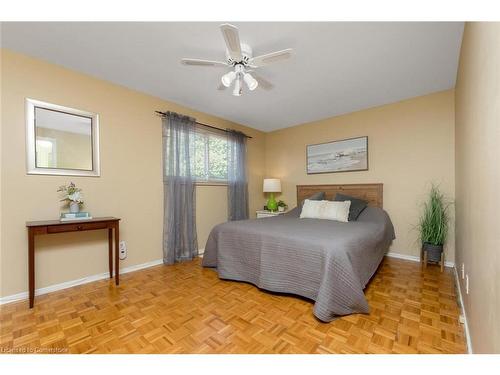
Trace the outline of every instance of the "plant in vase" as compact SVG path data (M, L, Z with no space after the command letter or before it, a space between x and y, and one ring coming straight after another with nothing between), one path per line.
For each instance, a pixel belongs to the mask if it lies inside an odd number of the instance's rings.
M418 227L423 250L427 252L428 261L439 262L443 251L443 246L446 242L448 231L449 219L448 208L450 204L446 199L444 195L440 192L439 188L434 185L431 188L427 202L424 203L424 210L419 223Z
M57 192L63 192L63 198L59 201L64 201L69 205L69 209L71 213L79 213L80 208L83 204L83 198L82 189L76 187L76 186L73 182L69 182L71 183L67 185L63 185L58 188Z
M279 213L280 212L284 212L287 208L288 207L286 203L284 202L285 201L279 200L277 204L278 208Z

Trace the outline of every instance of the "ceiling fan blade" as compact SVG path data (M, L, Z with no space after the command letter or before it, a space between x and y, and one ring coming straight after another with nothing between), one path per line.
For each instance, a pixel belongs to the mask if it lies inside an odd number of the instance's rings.
M242 60L241 47L239 36L238 28L230 24L221 24L220 28L225 41L229 55L233 61L237 61L238 62Z
M259 87L265 90L271 90L274 86L273 84L264 78L259 75L255 73L252 73L252 76L256 79L258 83L258 87Z
M249 60L249 67L259 67L263 66L290 58L292 55L293 50L292 48L278 51L263 55L254 57Z
M222 67L228 67L227 63L224 62L214 61L199 59L183 58L182 60L181 58L181 63L185 65L196 66L203 66Z

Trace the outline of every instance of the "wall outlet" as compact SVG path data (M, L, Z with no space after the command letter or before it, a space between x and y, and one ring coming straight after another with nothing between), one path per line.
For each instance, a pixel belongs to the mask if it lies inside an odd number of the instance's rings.
M126 259L127 255L127 251L126 242L124 241L120 241L119 244L119 258L122 260Z
M466 294L469 294L469 278L467 274L465 277L465 284Z
M465 277L465 267L464 263L462 263L461 268L461 274L463 280Z

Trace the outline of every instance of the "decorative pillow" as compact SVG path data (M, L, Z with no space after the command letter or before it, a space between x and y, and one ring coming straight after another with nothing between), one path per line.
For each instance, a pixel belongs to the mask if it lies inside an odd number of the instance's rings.
M348 222L349 210L351 203L350 201L326 201L328 200L316 201L305 199L303 207L299 218L309 218L331 220L339 221L344 222Z
M314 194L302 201L302 205L304 204L305 200L309 200L318 201L324 200L325 194L324 192L318 192Z
M301 211L304 204L305 200L319 201L324 200L325 194L324 192L318 192L314 194L302 201L300 205L300 206Z
M334 200L337 201L351 201L349 216L349 221L356 221L359 216L363 210L367 207L368 203L367 201L349 196L343 194L337 193Z

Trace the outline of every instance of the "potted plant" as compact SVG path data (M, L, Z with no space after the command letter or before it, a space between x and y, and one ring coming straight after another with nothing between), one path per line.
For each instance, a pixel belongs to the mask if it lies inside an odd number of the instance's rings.
M286 203L284 202L285 201L279 200L277 204L278 208L279 213L280 212L284 212L287 208L288 207Z
M429 261L436 262L440 261L443 250L443 246L446 241L448 231L449 219L448 210L449 204L437 186L433 185L431 188L427 202L424 203L424 209L418 225L422 246L422 250L427 252L427 258Z
M57 192L63 192L63 198L59 201L63 201L69 204L69 208L71 213L78 213L81 205L83 205L83 194L81 193L81 189L76 187L76 185L72 182L68 185L63 185L58 188Z

